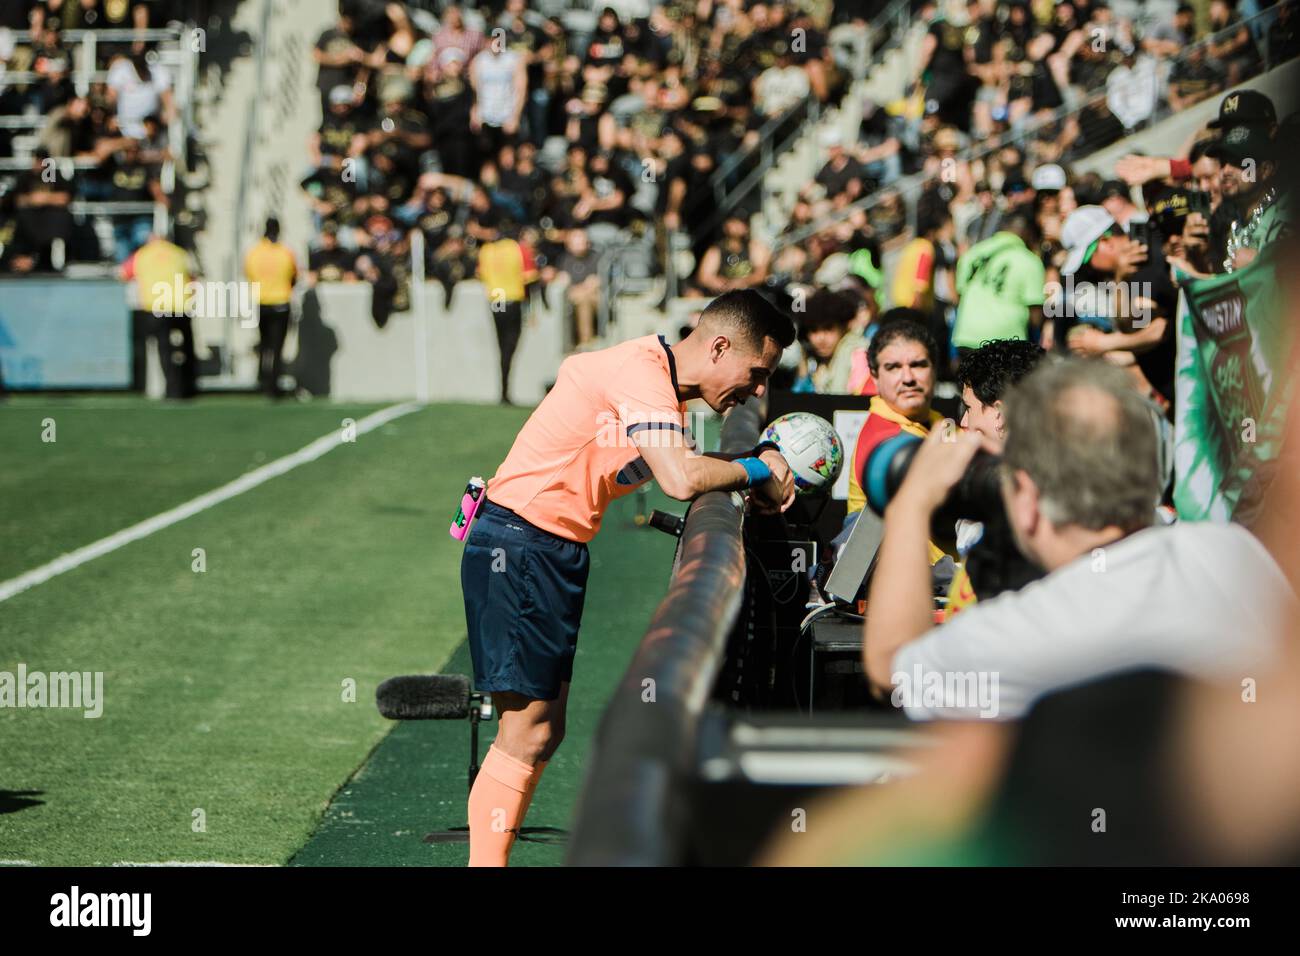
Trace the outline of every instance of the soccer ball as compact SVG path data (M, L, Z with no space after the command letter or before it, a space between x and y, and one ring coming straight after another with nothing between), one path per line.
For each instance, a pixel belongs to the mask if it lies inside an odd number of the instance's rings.
M769 424L762 434L762 440L774 442L789 465L795 482L797 493L802 496L816 495L829 490L839 475L844 461L843 444L833 426L823 418L808 412L793 412L781 416Z

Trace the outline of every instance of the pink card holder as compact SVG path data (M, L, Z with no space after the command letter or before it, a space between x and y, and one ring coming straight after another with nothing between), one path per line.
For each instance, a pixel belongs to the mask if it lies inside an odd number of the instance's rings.
M452 538L463 542L469 533L470 529L485 498L486 484L480 476L473 476L467 485L459 507L450 527L449 533Z

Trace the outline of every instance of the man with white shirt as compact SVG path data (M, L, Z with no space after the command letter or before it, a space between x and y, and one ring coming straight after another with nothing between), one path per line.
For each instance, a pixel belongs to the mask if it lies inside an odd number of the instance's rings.
M171 77L167 69L159 64L150 64L142 54L117 57L110 66L105 82L116 105L118 124L123 135L136 139L143 139L146 135L144 120L150 115L165 114L169 118L173 107L171 92Z
M778 54L774 64L766 69L755 79L753 87L754 99L760 113L765 117L779 116L796 106L810 91L809 79L803 68L795 64L793 56L787 49Z
M1050 573L1043 579L968 608L934 629L926 546L931 515L961 477L982 443L978 435L936 425L913 461L906 478L886 510L883 539L869 593L864 658L869 684L915 719L1018 718L1042 695L1083 681L1140 667L1157 667L1195 676L1248 677L1270 657L1291 592L1277 565L1250 532L1234 524L1191 523L1152 527L1160 486L1155 435L1145 403L1120 370L1100 361L1069 359L1040 366L1009 393L1005 406L1007 437L1002 463L1002 498L1021 553Z
M1106 82L1106 104L1110 111L1122 124L1125 130L1131 130L1152 117L1159 103L1160 94L1163 88L1155 58L1126 51L1123 61L1108 74Z
M527 92L526 61L517 51L507 48L499 37L495 37L470 63L469 78L474 94L469 126L477 138L480 158L485 163L495 164L501 148L516 141Z

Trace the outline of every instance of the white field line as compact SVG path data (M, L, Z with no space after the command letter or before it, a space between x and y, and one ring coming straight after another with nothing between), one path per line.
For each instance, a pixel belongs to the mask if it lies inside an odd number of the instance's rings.
M220 868L266 868L278 866L274 864L260 864L232 863L216 861L178 861L134 862L120 861L110 865L114 867L160 867L183 868L199 867ZM0 860L0 866L7 866L40 867L41 865L33 861L23 860Z
M261 864L233 863L214 861L177 861L135 862L120 861L111 865L115 867L160 867L183 868L269 868L278 866L274 864Z
M70 570L179 522L258 486L299 466L318 459L342 443L344 431L340 428L296 451L247 473L223 486L203 494L181 505L156 515L0 584L0 602ZM423 407L419 402L404 402L378 411L356 422L355 433L359 436Z

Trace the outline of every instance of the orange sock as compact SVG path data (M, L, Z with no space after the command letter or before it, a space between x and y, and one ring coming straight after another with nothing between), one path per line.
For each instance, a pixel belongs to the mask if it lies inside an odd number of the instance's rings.
M525 819L533 797L548 762L540 762L535 766L533 774L529 781L529 784L519 818L519 825L521 829Z
M539 771L534 767L509 755L492 744L482 764L469 797L468 810L470 833L470 866L505 866Z

